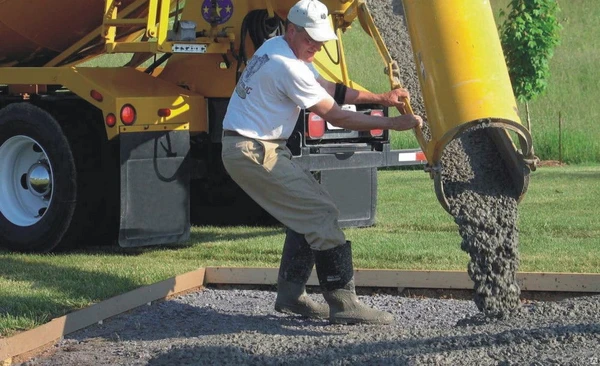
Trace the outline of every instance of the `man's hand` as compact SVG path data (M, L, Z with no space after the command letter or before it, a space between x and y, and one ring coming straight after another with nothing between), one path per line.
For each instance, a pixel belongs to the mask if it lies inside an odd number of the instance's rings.
M395 107L402 111L405 105L404 100L410 101L410 94L406 89L398 88L399 89L394 89L380 95L382 99L381 104L390 107Z
M395 117L391 117L392 125L390 129L398 131L402 131L414 128L423 128L423 121L421 117L417 115L406 114L399 116Z

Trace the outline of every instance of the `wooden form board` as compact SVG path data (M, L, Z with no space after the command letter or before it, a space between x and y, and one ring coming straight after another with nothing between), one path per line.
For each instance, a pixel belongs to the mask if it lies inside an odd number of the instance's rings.
M116 315L153 301L165 298L203 285L204 281L205 270L202 268L197 270L122 294L88 307L54 319L47 323L31 330L20 333L12 337L0 339L0 361L10 359L56 341L68 334ZM8 361L3 362L10 365Z
M356 269L355 274L355 285L359 287L387 287L410 288L446 289L473 289L473 283L466 272L458 271L418 271L363 269ZM517 279L522 291L576 292L600 293L600 274L545 273L517 272ZM278 270L269 268L242 268L220 267L206 267L206 284L234 284L267 285L276 284ZM317 274L313 271L307 285L318 285Z
M444 271L409 271L356 269L355 274L355 286L360 287L386 287L419 288L458 289L472 289L473 285L466 272ZM238 268L210 267L206 270L206 284L228 284L269 285L277 283L278 270L265 268ZM314 270L306 285L318 286L318 279Z
M55 319L39 327L8 338L0 338L0 365L7 366L11 364L11 359L57 341L68 334L111 317L149 303L210 284L273 285L277 283L278 268L250 268L206 267L119 295L86 308ZM456 271L411 271L364 269L356 269L355 274L355 283L357 287L381 287L447 289L473 289L473 284L466 272ZM522 291L579 292L600 293L600 274L542 273L518 273L517 278ZM319 285L314 270L307 285Z

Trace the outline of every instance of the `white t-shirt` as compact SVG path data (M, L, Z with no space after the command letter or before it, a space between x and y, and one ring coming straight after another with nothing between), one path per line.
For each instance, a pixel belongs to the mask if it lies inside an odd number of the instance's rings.
M331 97L323 87L317 81L318 73L312 64L298 59L282 36L278 36L266 41L255 53L247 65L231 97L223 123L223 129L236 131L246 137L268 140L281 139L287 139L292 133L301 110L311 107L323 99Z

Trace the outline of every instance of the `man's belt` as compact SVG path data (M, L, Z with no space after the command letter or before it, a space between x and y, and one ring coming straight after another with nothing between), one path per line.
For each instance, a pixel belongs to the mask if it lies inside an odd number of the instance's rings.
M232 137L245 137L235 131L229 130L223 130L223 136Z

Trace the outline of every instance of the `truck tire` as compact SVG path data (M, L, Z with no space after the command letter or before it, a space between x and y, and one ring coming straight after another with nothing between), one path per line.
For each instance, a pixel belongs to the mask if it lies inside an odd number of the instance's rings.
M16 251L27 252L49 252L58 246L70 225L75 211L77 190L76 177L76 167L70 146L59 124L48 112L28 103L14 103L0 110L0 246Z
M120 218L120 175L119 144L115 142L111 143L107 140L102 111L91 106L87 102L80 100L66 101L60 104L55 103L47 109L59 122L70 146L76 167L76 179L77 193L75 211L70 227L62 239L60 247L65 249L104 245L112 245L117 244Z

